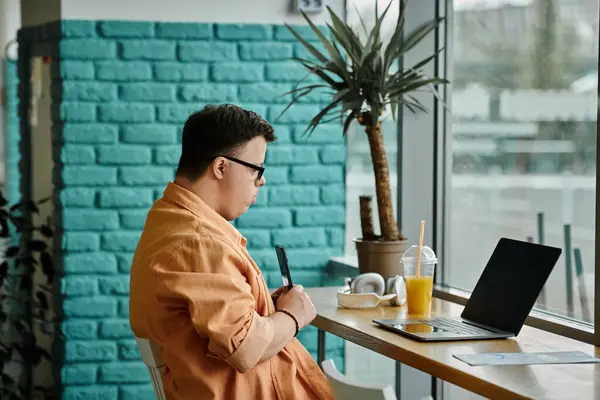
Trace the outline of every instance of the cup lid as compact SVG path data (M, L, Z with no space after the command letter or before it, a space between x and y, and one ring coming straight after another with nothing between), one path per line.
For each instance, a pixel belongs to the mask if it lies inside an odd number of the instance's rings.
M411 263L417 262L418 259L419 247L418 245L412 245L406 250L401 259L401 262L404 263L408 262ZM434 264L438 262L435 252L428 246L422 246L421 253L421 263L430 264Z

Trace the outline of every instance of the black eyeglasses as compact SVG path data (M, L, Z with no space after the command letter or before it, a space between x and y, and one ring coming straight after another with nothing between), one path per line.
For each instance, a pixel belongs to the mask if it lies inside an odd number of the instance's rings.
M257 165L249 163L233 157L222 155L220 155L215 157L223 157L239 164L250 168L255 170L258 171L258 175L256 179L259 180L261 179L264 173L265 168L262 166Z

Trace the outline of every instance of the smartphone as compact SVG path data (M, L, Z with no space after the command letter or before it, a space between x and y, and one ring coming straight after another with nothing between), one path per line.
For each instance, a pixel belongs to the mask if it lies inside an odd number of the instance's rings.
M289 268L286 252L284 248L276 244L275 248L277 255L278 260L281 274L282 274L283 285L288 287L288 289L292 289L293 285Z

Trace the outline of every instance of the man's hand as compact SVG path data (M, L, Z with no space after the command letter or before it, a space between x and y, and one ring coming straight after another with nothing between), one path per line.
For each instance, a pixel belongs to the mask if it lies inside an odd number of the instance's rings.
M282 286L270 295L272 299L274 304L277 304L277 300L282 294L287 293L288 289L288 287L286 286Z
M276 301L277 310L285 310L292 314L297 320L299 325L299 329L301 329L312 322L316 316L316 311L312 302L308 296L304 291L302 285L295 285L290 291L283 291L278 297Z

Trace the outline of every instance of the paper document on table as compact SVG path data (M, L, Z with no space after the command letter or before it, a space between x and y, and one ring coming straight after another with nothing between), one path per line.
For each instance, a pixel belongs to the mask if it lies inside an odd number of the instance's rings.
M490 353L468 354L453 354L454 357L472 366L518 365L547 364L562 364L585 363L600 363L600 358L596 358L579 351L566 351L562 352L545 352L525 353L521 352L507 353Z

